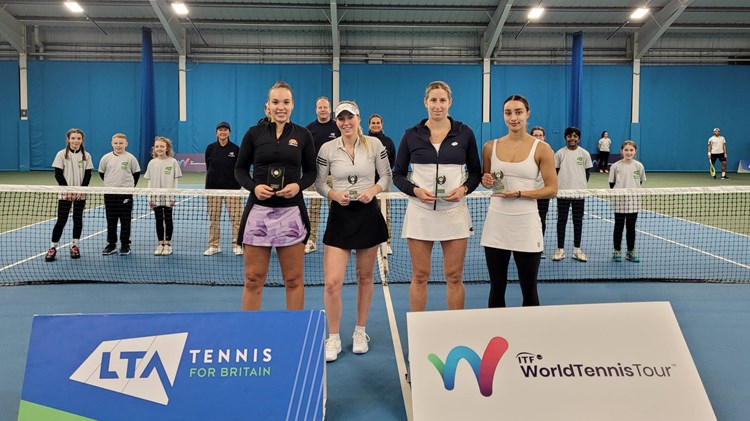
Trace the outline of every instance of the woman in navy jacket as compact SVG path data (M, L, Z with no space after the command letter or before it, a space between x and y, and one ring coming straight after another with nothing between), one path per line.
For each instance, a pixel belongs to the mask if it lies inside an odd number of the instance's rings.
M436 81L429 84L425 92L424 104L429 117L405 132L399 146L393 176L395 185L403 192L410 196L404 218L402 237L408 239L413 270L410 289L410 311L424 311L427 301L427 285L431 269L431 255L434 241L440 241L443 251L445 280L447 284L447 304L449 309L460 309L464 307L465 295L462 279L462 273L469 236L473 233L472 225L465 197L477 187L481 179L481 168L475 136L470 127L449 117L448 112L452 102L450 87L445 82ZM406 178L410 164L412 169L411 179Z

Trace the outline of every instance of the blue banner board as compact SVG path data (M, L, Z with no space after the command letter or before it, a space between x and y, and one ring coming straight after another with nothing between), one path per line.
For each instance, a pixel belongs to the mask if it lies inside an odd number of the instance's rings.
M88 419L127 420L141 419L218 420L322 420L324 411L324 339L325 317L323 310L312 311L67 315L43 315L34 317L18 420Z
M746 173L750 172L750 160L740 160L739 163L738 169L737 173Z

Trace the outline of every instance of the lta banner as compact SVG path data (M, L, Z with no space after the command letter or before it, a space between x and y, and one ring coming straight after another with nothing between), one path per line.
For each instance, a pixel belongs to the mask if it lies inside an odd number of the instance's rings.
M324 364L323 348L325 317L322 311L287 312L124 314L39 316L34 317L21 403L19 409L19 420L88 419L126 420L166 419L195 420L269 419L288 420L323 420Z

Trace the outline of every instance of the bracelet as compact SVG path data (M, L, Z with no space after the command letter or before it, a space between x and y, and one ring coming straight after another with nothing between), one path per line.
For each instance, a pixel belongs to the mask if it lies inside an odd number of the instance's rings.
M467 195L469 190L468 186L464 185L462 186L464 189L464 196L466 196Z
M516 197L517 199L521 197L521 191L519 190Z

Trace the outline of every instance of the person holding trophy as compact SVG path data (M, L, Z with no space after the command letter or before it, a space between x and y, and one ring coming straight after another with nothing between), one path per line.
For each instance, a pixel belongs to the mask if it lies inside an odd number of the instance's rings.
M392 178L387 151L378 138L363 135L360 112L355 102L342 100L335 109L334 116L341 136L326 143L320 148L317 158L317 176L315 187L319 194L331 201L329 215L323 241L325 246L324 257L324 274L325 282L324 303L329 334L325 348L325 361L335 361L342 350L341 338L339 334L342 311L342 289L347 266L352 250L356 251L357 297L356 306L357 318L352 339L352 353L363 354L369 351L369 336L364 332L374 291L374 279L373 275L378 246L388 239L386 222L374 196L389 188ZM332 187L326 182L329 174L332 180Z
M302 193L304 189L312 185L316 178L315 149L312 136L308 130L291 122L290 117L294 106L291 87L284 82L278 82L268 91L269 123L254 126L248 129L242 141L234 172L236 180L250 193L239 231L238 244L244 244L244 285L242 299L242 310L260 310L263 288L268 272L272 247L276 248L286 291L286 306L288 310L301 310L304 305L304 245L309 235L309 220ZM253 175L248 171L253 167Z
M462 273L469 236L473 233L472 223L465 197L477 187L481 179L481 169L475 135L470 127L448 116L452 101L451 90L447 83L435 80L426 87L424 102L428 117L405 132L399 145L393 172L394 184L409 197L403 223L402 238L407 238L412 262L412 275L410 289L410 311L422 311L426 309L428 280L431 270L431 256L434 242L439 241L442 247L448 309L463 309L465 300L465 292L462 280ZM412 169L411 177L407 178L410 164Z
M482 186L493 190L480 243L484 248L491 283L488 303L489 307L505 307L505 294L509 261L512 252L517 267L524 306L540 305L537 290L537 277L543 246L542 226L535 200L554 197L557 193L557 179L553 153L549 145L527 133L527 121L530 115L530 108L527 100L519 95L511 95L503 104L504 121L509 131L504 137L486 142L482 150L483 164ZM543 181L543 187L537 186L537 177L540 173Z

